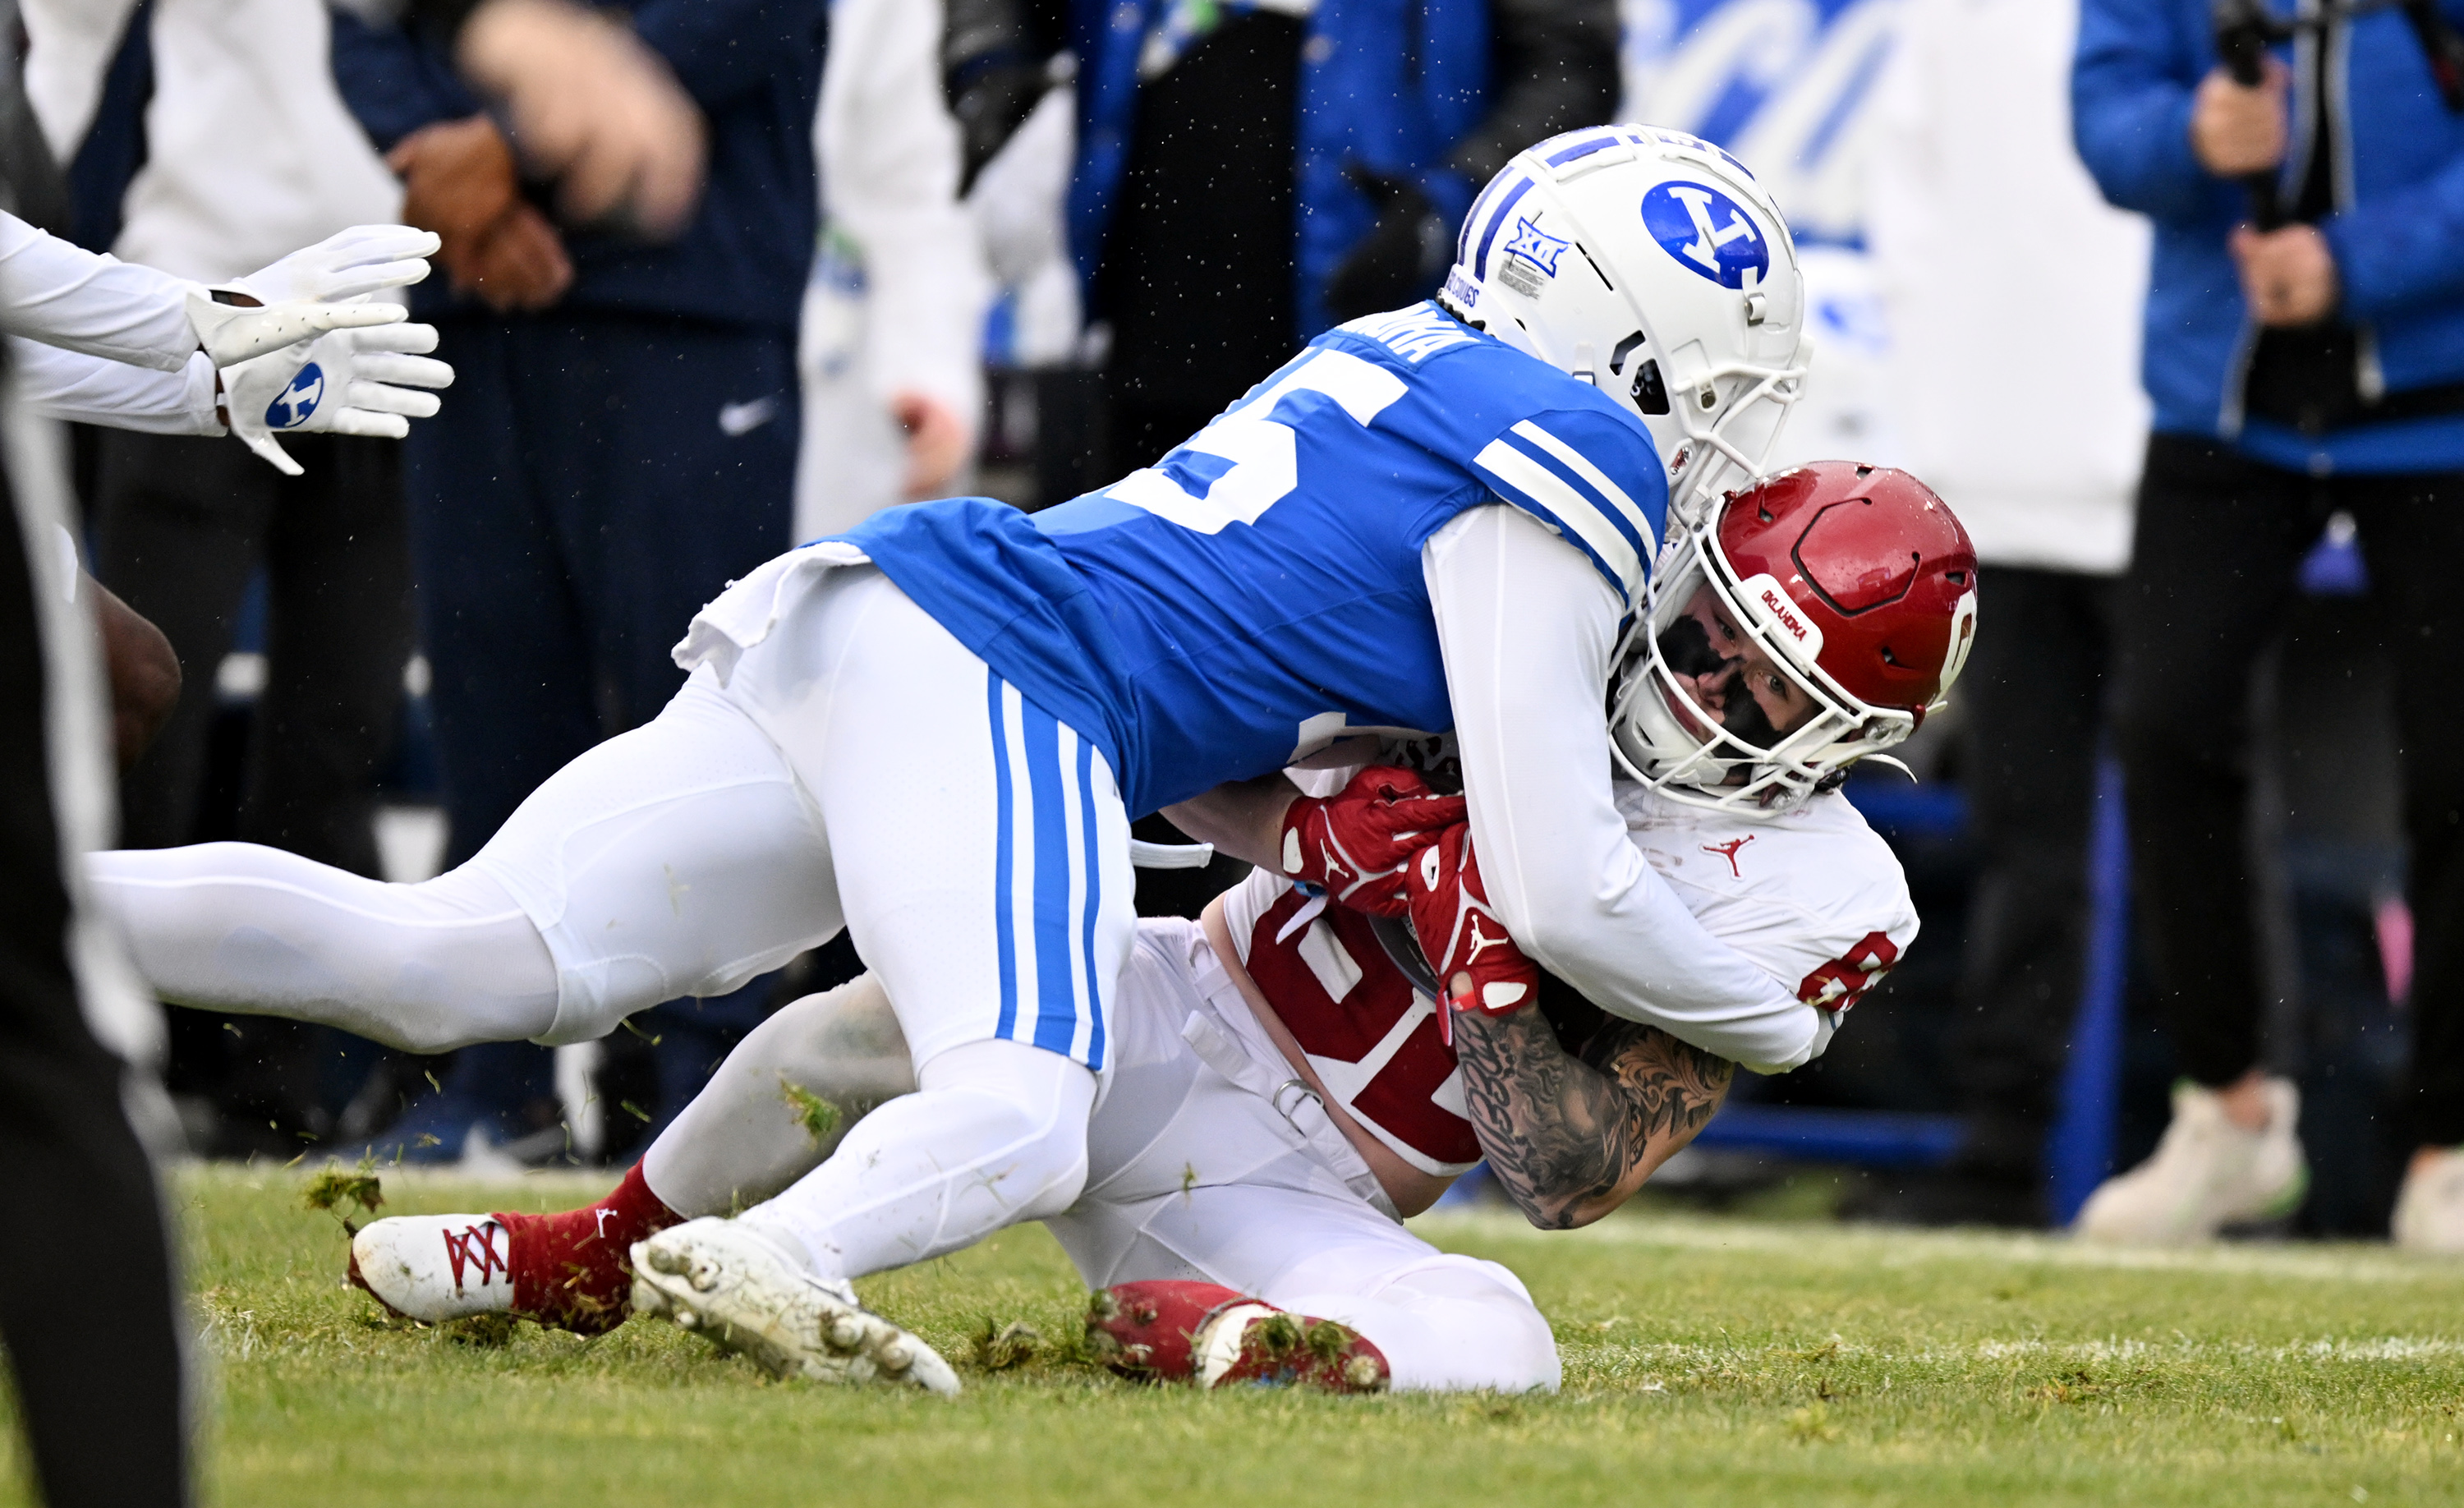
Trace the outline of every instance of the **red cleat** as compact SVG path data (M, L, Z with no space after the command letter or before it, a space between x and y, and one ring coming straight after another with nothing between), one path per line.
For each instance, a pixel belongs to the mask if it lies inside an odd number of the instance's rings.
M1390 1385L1392 1369L1376 1344L1341 1322L1294 1315L1220 1285L1185 1280L1154 1280L1114 1285L1092 1296L1088 1324L1089 1341L1116 1373L1142 1380L1189 1380L1207 1388L1232 1386L1304 1387L1343 1393L1381 1392Z
M602 1334L624 1322L629 1311L632 1275L627 1256L632 1244L682 1220L648 1189L637 1164L614 1191L594 1205L551 1214L500 1213L394 1217L374 1222L355 1235L345 1280L367 1291L396 1315L430 1323L489 1313L505 1313L586 1335Z

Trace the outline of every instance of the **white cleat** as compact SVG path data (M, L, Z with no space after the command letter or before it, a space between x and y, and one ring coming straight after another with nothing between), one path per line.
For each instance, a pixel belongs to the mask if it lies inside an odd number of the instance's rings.
M706 1216L667 1230L632 1246L633 1307L638 1314L670 1317L681 1327L695 1330L725 1349L740 1352L774 1375L833 1383L911 1385L946 1397L957 1395L960 1383L948 1364L924 1342L861 1306L848 1284L814 1279L775 1245L737 1222Z
M2225 1225L2282 1216L2299 1207L2308 1188L2308 1168L2297 1132L2299 1094L2289 1081L2270 1077L2262 1082L2271 1116L2266 1129L2255 1133L2242 1128L2226 1117L2219 1094L2185 1081L2175 1086L2173 1117L2155 1153L2140 1166L2101 1185L2079 1213L2073 1230L2082 1239L2114 1244L2182 1246L2212 1239Z
M490 1214L452 1214L395 1217L378 1220L357 1233L352 1241L347 1279L369 1292L393 1313L429 1323L510 1310L514 1301L510 1234Z
M2464 1255L2464 1149L2443 1149L2424 1165L2409 1172L2401 1189L2391 1223L2391 1236L2398 1247L2425 1254Z

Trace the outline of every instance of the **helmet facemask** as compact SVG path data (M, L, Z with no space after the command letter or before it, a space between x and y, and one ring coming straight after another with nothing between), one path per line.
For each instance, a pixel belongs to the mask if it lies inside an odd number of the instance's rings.
M1672 531L1688 528L1712 516L1722 496L1761 480L1791 408L1801 395L1811 342L1803 342L1789 364L1769 365L1737 359L1713 368L1687 370L1665 393L1669 412L1663 417L1641 410L1657 440L1672 423L1679 438L1667 456L1671 469L1669 514ZM1639 408L1645 400L1639 376L1634 399Z
M1889 749L1912 734L1921 717L1909 711L1870 706L1843 690L1748 606L1749 593L1723 558L1708 519L1678 535L1664 553L1647 600L1619 645L1610 714L1614 756L1627 776L1676 800L1708 808L1767 813L1792 809L1817 792L1837 786L1857 759ZM1722 660L1691 611L1696 596L1707 590L1727 619L1812 703L1812 714L1787 732L1778 732L1744 688L1744 667L1731 677L1722 706L1705 709L1687 681Z

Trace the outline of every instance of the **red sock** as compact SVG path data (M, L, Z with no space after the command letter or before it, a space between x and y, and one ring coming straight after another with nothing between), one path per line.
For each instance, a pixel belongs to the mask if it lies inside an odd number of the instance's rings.
M638 1162L613 1191L593 1205L552 1214L494 1213L508 1234L515 1313L541 1323L593 1336L617 1327L628 1315L631 1279L628 1255L631 1245L684 1219L649 1190Z

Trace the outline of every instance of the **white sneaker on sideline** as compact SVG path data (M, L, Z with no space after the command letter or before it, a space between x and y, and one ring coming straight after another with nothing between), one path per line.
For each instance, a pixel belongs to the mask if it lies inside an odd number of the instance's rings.
M848 1284L816 1279L773 1244L737 1221L705 1216L667 1230L632 1246L633 1307L637 1314L671 1317L681 1327L696 1330L724 1349L741 1352L777 1377L801 1376L823 1382L907 1384L945 1396L958 1394L959 1381L947 1363L918 1338L862 1307Z
M2308 1169L2298 1136L2299 1092L2290 1081L2270 1077L2261 1082L2269 1109L2269 1126L2258 1132L2246 1131L2226 1117L2220 1095L2185 1080L2174 1087L2172 1119L2155 1153L2137 1168L2101 1183L2080 1211L2073 1229L2081 1239L2119 1244L2175 1246L2210 1240L2225 1225L2283 1215L2299 1207L2308 1188Z
M2464 1255L2464 1147L2440 1150L2425 1166L2408 1172L2401 1189L2391 1222L2391 1236L2397 1247L2425 1254Z
M404 1317L431 1323L511 1309L514 1300L510 1234L489 1213L385 1217L358 1232L351 1244L347 1280L368 1291L388 1309Z

